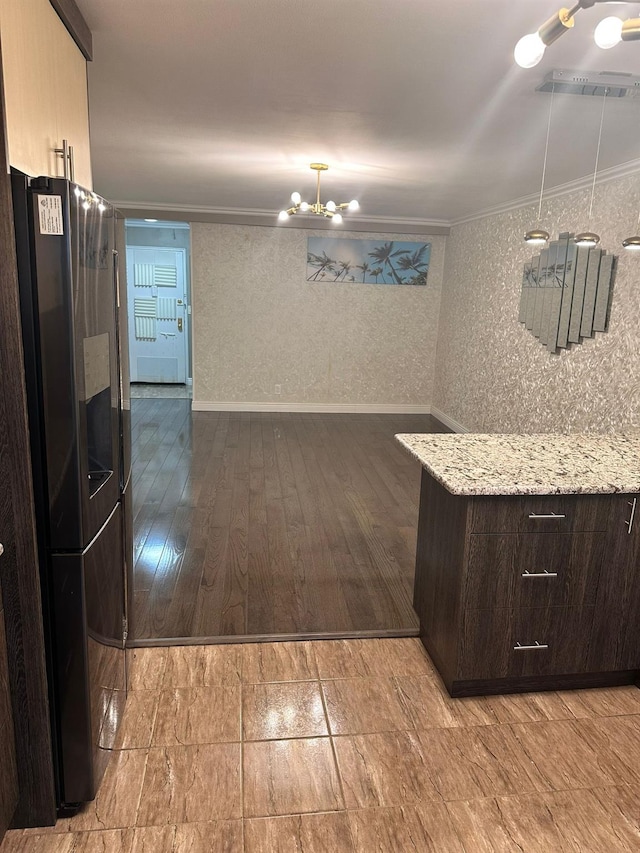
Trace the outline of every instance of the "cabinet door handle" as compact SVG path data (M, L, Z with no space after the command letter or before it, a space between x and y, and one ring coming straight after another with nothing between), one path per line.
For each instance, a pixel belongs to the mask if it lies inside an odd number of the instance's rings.
M529 513L529 519L535 520L542 519L560 519L567 518L565 514L548 513L544 514L533 513Z
M633 498L633 500L628 502L628 504L631 508L630 518L624 522L627 526L629 535L632 531L635 517L635 513L637 504L637 498Z
M0 557L4 552L4 548L1 542L0 544Z
M62 158L63 162L63 179L69 179L70 149L68 144L68 140L63 139L62 144L62 148L55 148L54 151L57 154Z
M541 644L537 641L533 644L528 644L523 645L518 642L516 644L513 648L515 650L545 650L549 648L549 644Z
M68 146L69 173L69 180L73 183L75 179L74 176L75 172L74 155L74 150L73 146Z
M558 572L550 572L546 570L539 572L530 572L526 570L520 575L524 578L554 578L558 576Z

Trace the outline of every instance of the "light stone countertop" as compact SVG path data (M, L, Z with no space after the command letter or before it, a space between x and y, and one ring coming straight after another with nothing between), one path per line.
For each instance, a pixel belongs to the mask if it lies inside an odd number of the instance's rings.
M640 492L640 433L625 434L400 434L395 437L423 466L431 475L451 493L459 495L527 495L627 493Z

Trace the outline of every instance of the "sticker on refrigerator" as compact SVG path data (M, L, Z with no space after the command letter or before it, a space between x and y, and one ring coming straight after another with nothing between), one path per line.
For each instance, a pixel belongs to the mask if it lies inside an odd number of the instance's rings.
M64 235L64 229L62 205L62 197L57 195L36 195L39 215L39 221L40 233L44 235Z

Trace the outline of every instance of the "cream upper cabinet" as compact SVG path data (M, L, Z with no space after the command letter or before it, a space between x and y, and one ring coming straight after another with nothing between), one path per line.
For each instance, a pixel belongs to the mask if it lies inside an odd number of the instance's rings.
M0 32L5 95L9 163L29 175L63 176L63 161L53 150L61 147L64 138L74 149L75 182L92 189L86 61L48 0L0 0Z

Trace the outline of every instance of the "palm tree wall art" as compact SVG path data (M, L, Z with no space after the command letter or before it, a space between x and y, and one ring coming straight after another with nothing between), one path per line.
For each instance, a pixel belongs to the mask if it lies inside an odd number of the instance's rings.
M402 285L426 286L431 252L431 244L405 241L348 239L344 238L309 237L307 251L307 281L353 284Z

